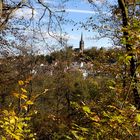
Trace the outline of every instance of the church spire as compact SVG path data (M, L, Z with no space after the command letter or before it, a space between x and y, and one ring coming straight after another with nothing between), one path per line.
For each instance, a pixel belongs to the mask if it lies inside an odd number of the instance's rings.
M84 47L83 34L82 32L81 34L81 39L79 45L80 53L83 53Z
M83 33L81 33L81 41L83 41Z

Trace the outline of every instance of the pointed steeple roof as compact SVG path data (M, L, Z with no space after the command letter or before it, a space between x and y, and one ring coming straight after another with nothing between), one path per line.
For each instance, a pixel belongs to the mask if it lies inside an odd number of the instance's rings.
M81 40L79 41L84 42L83 39L83 33L81 33Z
M81 33L81 39L79 43L79 48L81 53L83 53L84 47L84 46L83 33Z

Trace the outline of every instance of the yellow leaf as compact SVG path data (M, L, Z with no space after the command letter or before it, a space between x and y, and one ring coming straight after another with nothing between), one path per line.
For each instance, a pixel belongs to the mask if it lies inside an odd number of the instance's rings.
M30 100L25 103L28 105L32 105L34 103Z
M2 140L6 140L6 139L3 135L2 138L1 136Z
M27 93L27 90L23 88L21 88L22 92Z
M18 98L19 98L19 94L17 93L13 93L14 96Z
M10 113L12 116L15 116L16 114L14 110L11 110Z
M99 116L97 115L93 117L89 117L92 118L90 119L96 122L99 122L100 120Z
M6 110L5 110L2 112L6 115L9 115L9 112Z
M27 99L27 95L21 94L20 98L26 100Z
M27 84L29 84L29 81L27 80L24 82Z
M114 90L115 88L113 86L109 86L109 89Z
M82 109L83 107L83 111L87 113L91 113L90 108L87 106L83 106Z
M27 106L22 106L22 108L24 108L27 112Z
M13 118L11 118L10 121L11 124L15 124L15 119Z
M140 126L140 114L137 114L135 118L136 121L139 126Z
M22 86L23 84L24 86L24 83L21 79L20 81L19 79L18 84Z

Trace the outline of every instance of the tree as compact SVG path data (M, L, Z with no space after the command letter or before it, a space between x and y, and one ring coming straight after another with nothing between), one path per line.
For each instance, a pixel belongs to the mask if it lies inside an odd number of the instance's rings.
M15 3L14 2L2 0L0 3L0 14L1 18L0 31L4 29L6 25L11 18L13 13L20 8L22 8L25 2L22 0Z
M130 57L130 73L132 84L132 88L135 104L138 109L140 109L140 96L139 96L137 84L138 84L137 74L136 73L138 60L137 55L137 51L136 47L137 48L136 44L133 43L135 42L131 42L133 38L134 39L137 39L132 37L134 36L131 34L133 31L134 26L136 27L134 28L139 28L135 26L136 23L137 25L138 19L137 22L134 16L135 16L135 10L137 6L137 1L130 1L130 2L122 0L118 0L119 8L121 9L122 21L122 25L124 29L123 32L123 36L126 43L125 44L126 49L128 54L128 57ZM129 16L130 13L129 8L130 4L132 6L133 12L131 16Z
M138 87L137 71L138 67L138 58L139 54L138 47L138 38L137 34L139 34L139 30L138 26L139 18L140 18L138 13L139 9L139 1L132 1L118 0L118 3L115 3L115 0L112 4L107 0L106 1L102 1L101 4L104 8L111 11L109 15L104 16L104 11L101 11L100 6L101 5L96 4L96 1L89 1L97 11L101 14L103 14L97 17L98 21L97 24L92 15L89 19L84 25L82 22L83 27L86 28L90 27L93 29L91 30L96 30L99 32L99 36L104 37L111 37L112 39L115 43L115 45L122 46L126 50L124 59L129 59L130 63L130 65L128 63L126 67L125 61L122 67L124 67L124 73L130 78L126 78L126 76L124 76L124 89L126 89L126 84L128 87L132 84L131 88L133 92L134 101L136 106L139 108L140 96L139 98ZM102 24L98 24L99 21ZM128 72L128 67L130 67L129 70Z
M15 52L19 54L20 50L21 51L27 52L25 51L30 49L30 53L32 51L36 52L39 50L38 47L41 43L42 49L43 47L48 51L52 52L52 49L56 49L52 46L55 44L60 47L61 46L62 47L63 38L62 33L62 29L60 24L62 16L63 16L63 11L56 11L52 8L50 7L55 7L56 6L51 3L45 2L40 0L34 1L26 0L28 1L20 0L13 2L15 1L6 0L2 0L1 3L0 34L1 43L0 41L1 49L1 54L5 54L5 56L6 56L12 53L12 55L16 53ZM48 40L50 40L50 38L55 41L54 42L53 44L48 43ZM39 16L40 17L36 18L36 14L38 12ZM25 13L24 15L24 11L29 11Z

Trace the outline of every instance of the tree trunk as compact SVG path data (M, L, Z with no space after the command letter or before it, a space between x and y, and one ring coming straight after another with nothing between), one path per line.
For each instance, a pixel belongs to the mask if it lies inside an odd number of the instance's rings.
M136 109L140 109L140 97L138 93L137 84L137 77L136 73L137 63L137 59L135 55L135 53L133 53L133 47L130 43L129 45L128 39L129 35L127 31L125 31L124 30L123 35L126 41L126 49L129 56L131 57L130 62L130 75L132 83L132 90L134 98L135 106L138 108ZM128 9L126 5L125 0L118 0L119 8L121 9L122 19L122 23L124 28L127 28L129 24Z

